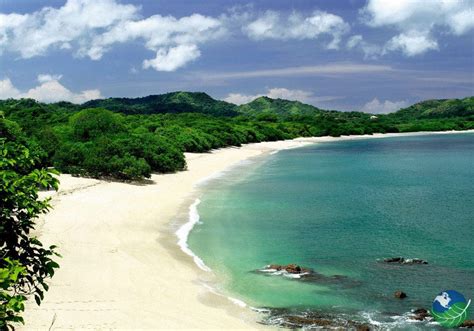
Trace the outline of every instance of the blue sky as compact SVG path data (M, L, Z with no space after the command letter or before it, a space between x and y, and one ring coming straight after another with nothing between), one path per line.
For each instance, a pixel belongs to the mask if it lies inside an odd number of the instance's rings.
M0 99L11 97L30 97L47 102L65 100L80 103L92 98L120 96L133 97L179 90L203 91L215 98L237 103L247 102L261 95L299 100L327 109L360 110L377 113L388 112L424 99L439 98L457 98L474 95L474 0L425 1L421 0L368 0L326 1L304 0L282 1L185 0L161 1L104 0L32 1L0 0Z

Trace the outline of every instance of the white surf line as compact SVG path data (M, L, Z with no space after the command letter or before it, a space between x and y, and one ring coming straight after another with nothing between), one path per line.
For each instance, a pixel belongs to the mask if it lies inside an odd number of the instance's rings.
M178 239L178 244L183 252L192 257L197 266L201 269L209 273L211 270L203 261L200 257L195 254L189 247L187 243L188 238L190 233L193 228L199 221L200 217L197 208L201 201L197 198L194 203L190 205L189 210L189 214L188 221L184 224L177 230L175 234L177 235Z
M204 263L202 259L193 252L188 246L187 241L189 234L197 223L199 223L200 216L198 212L197 207L201 201L198 197L194 202L194 203L190 205L189 210L189 220L179 228L176 232L178 239L178 244L184 253L192 257L196 265L202 270L209 272L213 271ZM269 310L254 307L250 306L242 300L229 296L227 296L220 292L215 288L207 284L203 283L201 284L212 293L216 295L224 297L234 304L242 308L246 308L247 307L254 311L261 313L266 312Z

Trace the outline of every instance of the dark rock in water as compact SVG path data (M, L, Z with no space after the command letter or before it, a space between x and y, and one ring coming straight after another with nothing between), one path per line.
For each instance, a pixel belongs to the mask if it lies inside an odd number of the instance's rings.
M285 269L287 272L295 274L299 274L310 270L304 270L299 266L295 264L290 264L286 266Z
M272 269L277 271L281 271L283 270L289 273L293 274L312 273L312 269L304 268L298 265L294 264L283 265L271 264L266 267L267 270Z
M334 322L328 319L299 316L287 316L285 319L284 326L296 326L300 327L307 326L331 326Z
M395 298L403 299L407 297L406 293L402 291L396 291L394 294Z
M269 276L278 276L285 277L302 282L306 282L322 284L342 286L348 288L352 288L360 286L361 282L350 278L344 275L332 275L328 276L320 274L309 268L307 268L294 264L285 265L271 264L263 268L251 271Z
M293 329L319 329L344 330L367 331L371 330L370 325L352 320L347 320L335 315L323 314L319 312L314 312L297 313L285 312L284 309L272 309L272 316L263 323L266 324Z
M384 259L384 262L389 263L402 263L404 260L404 258L400 257L394 257L392 258L388 258Z
M428 262L424 260L420 259L416 259L417 258L413 259L404 259L406 260L402 263L405 264L428 264Z
M415 316L411 316L410 319L412 320L421 321L425 320L425 317L418 315L413 315Z
M421 321L425 320L426 318L430 316L430 315L429 311L423 308L420 308L413 311L412 312L413 316L411 316L411 319Z
M348 278L348 276L342 275L333 275L329 277L335 280L344 280Z
M424 260L416 258L410 259L411 258L397 257L394 257L390 258L386 258L382 261L386 263L401 264L405 265L422 264L428 264L428 262Z
M460 327L465 328L474 328L474 320L467 320L463 322L460 326Z

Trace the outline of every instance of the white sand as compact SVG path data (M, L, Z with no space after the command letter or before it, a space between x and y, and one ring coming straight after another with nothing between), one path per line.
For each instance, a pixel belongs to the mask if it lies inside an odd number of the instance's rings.
M203 285L211 280L209 273L202 271L192 262L192 258L179 249L175 233L177 220L184 217L191 199L196 190L195 185L206 178L246 159L274 151L302 146L311 143L341 139L357 139L361 137L323 138L301 138L290 141L270 142L246 145L240 148L227 148L204 154L187 154L188 170L174 174L152 176L152 183L147 185L136 185L60 175L60 192L43 194L52 196L54 209L39 221L38 234L44 245L56 244L64 258L58 260L61 267L50 283L50 289L40 307L29 302L25 316L26 324L23 329L48 329L53 322L53 329L244 329L264 327L255 322L259 317L247 308L240 307L221 295L215 294ZM399 134L370 136L376 138Z

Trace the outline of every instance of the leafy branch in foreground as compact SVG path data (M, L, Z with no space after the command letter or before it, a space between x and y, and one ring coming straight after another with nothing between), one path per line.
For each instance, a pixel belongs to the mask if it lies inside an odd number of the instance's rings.
M27 298L20 294L15 294L15 285L17 284L19 276L26 274L26 269L20 265L17 261L12 262L9 258L5 258L2 262L6 266L0 269L0 329L7 328L7 322L23 322L23 318L19 314L24 311L24 302Z
M26 295L33 295L38 306L44 298L44 292L48 290L46 280L54 275L54 270L60 266L51 258L56 254L54 245L46 249L39 240L32 235L35 225L35 221L39 215L48 211L50 207L49 200L39 200L38 191L42 189L58 188L58 180L53 177L54 173L39 166L40 158L40 153L34 145L29 146L17 125L7 120L0 118L0 263L0 329L13 328L12 322L23 322L21 315L24 309L24 303L27 299Z

